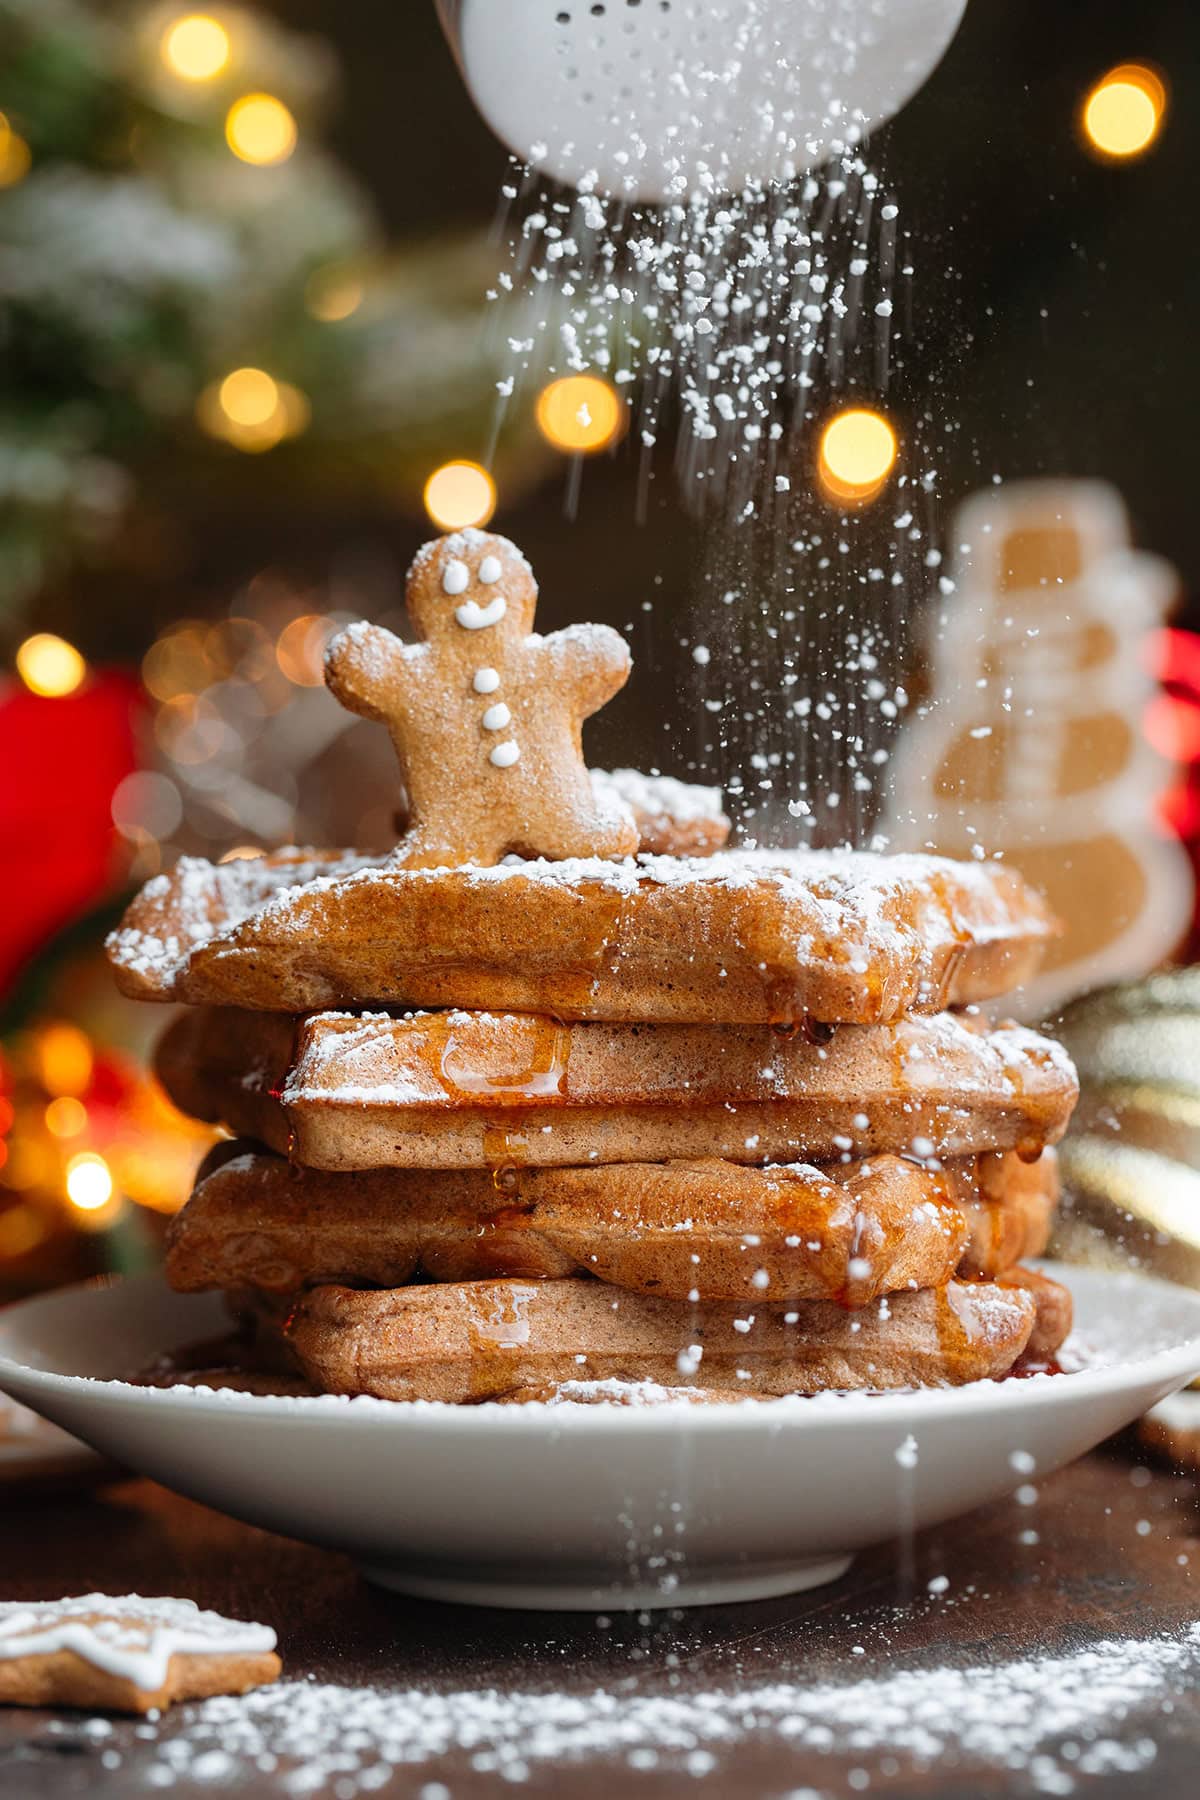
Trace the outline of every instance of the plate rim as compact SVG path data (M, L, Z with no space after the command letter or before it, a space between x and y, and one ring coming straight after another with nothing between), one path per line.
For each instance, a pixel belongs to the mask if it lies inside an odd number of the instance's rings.
M111 1377L70 1374L21 1361L1 1347L14 1315L47 1302L85 1294L132 1297L142 1290L172 1295L160 1271L96 1277L12 1303L0 1310L0 1390L11 1392L14 1374L24 1391L17 1397L37 1411L35 1392L99 1399L107 1393L120 1405L154 1409L188 1407L212 1418L261 1415L280 1421L319 1420L338 1430L349 1426L399 1424L437 1431L546 1429L585 1431L652 1430L687 1420L690 1431L781 1429L830 1430L843 1429L849 1419L880 1421L894 1412L906 1421L979 1408L995 1413L1053 1405L1070 1394L1081 1400L1136 1386L1175 1382L1177 1389L1200 1375L1200 1292L1135 1271L1111 1271L1044 1262L1037 1265L1069 1282L1082 1274L1089 1284L1157 1290L1194 1311L1195 1332L1151 1354L1057 1375L988 1379L947 1388L911 1388L882 1393L846 1392L693 1405L685 1402L632 1406L534 1402L518 1406L483 1403L467 1407L438 1402L388 1400L370 1396L276 1396L184 1387L152 1388ZM183 1305L202 1296L175 1295Z

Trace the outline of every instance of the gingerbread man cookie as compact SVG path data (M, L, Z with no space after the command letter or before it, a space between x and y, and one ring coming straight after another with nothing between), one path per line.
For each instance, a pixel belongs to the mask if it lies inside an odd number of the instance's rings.
M408 574L408 612L423 641L407 645L382 627L356 623L330 641L326 659L326 682L343 706L387 725L399 759L409 800L410 823L394 854L403 867L494 865L510 852L550 858L625 856L638 849L638 832L629 809L610 788L593 785L582 756L581 723L617 692L629 675L630 655L624 640L610 627L579 624L544 637L533 632L537 585L523 555L504 537L469 529L432 541L419 551Z
M93 1594L54 1601L0 1603L0 1705L63 1706L140 1713L158 1710L177 1700L245 1692L275 1680L281 1668L271 1627L232 1620L200 1609L190 1600Z

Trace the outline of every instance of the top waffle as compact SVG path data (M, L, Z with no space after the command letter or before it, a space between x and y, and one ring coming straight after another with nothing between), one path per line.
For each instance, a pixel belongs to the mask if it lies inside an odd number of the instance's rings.
M450 1007L553 1013L561 1018L732 1024L823 1022L874 1024L998 996L1030 978L1055 927L1046 906L1016 872L994 863L967 864L918 855L883 857L864 852L722 852L712 856L508 861L493 867L399 868L385 860L291 849L225 866L187 858L143 887L108 944L120 986L132 997L291 1012L350 1005Z

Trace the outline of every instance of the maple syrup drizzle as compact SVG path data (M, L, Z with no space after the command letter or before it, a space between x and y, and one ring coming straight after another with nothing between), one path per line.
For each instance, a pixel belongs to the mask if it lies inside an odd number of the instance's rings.
M491 1174L493 1185L497 1193L510 1197L518 1192L520 1171L527 1166L528 1140L518 1132L490 1124L485 1127L483 1139L483 1159Z
M517 1105L566 1099L571 1042L571 1029L555 1016L522 1015L512 1020L512 1029L522 1039L524 1066L511 1073L493 1073L477 1068L480 1051L445 1014L429 1021L425 1035L430 1065L436 1056L435 1072L448 1098L471 1103L481 1098Z
M538 1288L507 1282L496 1285L484 1282L465 1297L467 1343L469 1350L472 1399L483 1400L513 1385L513 1372L508 1363L513 1354L530 1344L531 1327L526 1308L537 1298Z
M1038 1375L1048 1375L1061 1376L1071 1373L1053 1356L1045 1358L1028 1358L1024 1356L1019 1357L1012 1367L1001 1379L1010 1380L1026 1379Z
M576 901L569 929L576 944L571 956L572 965L554 984L550 999L551 1010L566 1019L588 1019L597 1015L597 995L616 976L622 954L626 909L630 896L624 889L598 882L585 890Z

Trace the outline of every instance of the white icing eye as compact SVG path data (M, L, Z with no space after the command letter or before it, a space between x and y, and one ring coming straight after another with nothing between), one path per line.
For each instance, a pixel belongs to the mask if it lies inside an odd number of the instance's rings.
M483 667L475 672L472 684L474 690L477 694L484 695L494 692L500 686L500 677L497 671L491 667Z
M495 555L488 555L482 559L478 571L478 579L481 583L490 585L499 580L502 574L502 566L500 561Z
M497 595L483 609L473 600L468 600L457 607L455 611L456 620L463 628L471 630L480 630L496 624L506 615L506 601L503 595Z
M509 768L518 761L520 754L519 745L513 740L506 740L491 751L489 759L490 763L499 768Z
M451 559L445 566L442 579L443 591L449 595L458 595L465 591L470 581L470 572L465 563L458 559Z
M501 730L511 722L511 713L509 708L505 703L501 702L488 708L482 716L482 727L489 731Z

